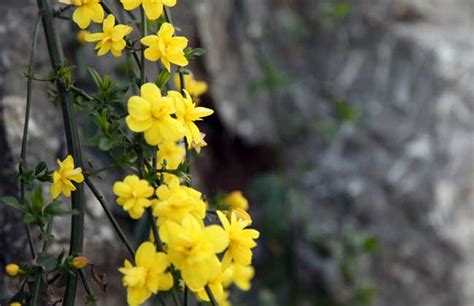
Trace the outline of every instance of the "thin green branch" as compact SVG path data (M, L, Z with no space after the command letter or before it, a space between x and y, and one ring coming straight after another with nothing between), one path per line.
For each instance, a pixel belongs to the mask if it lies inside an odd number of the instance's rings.
M183 295L184 296L183 301L184 299L183 305L186 306L188 305L188 288L185 284Z
M143 47L141 51L141 55L140 78L140 82L142 86L146 81L146 70L145 53ZM141 30L141 37L143 37L147 36L147 20L143 7L140 8L141 20L140 28Z
M33 81L31 78L28 78L27 85L27 92L26 105L25 116L21 148L19 168L19 173L21 177L24 167L26 163L26 157L28 141L29 121L31 112ZM41 16L42 15L38 14L35 24L33 34L28 68L27 73L28 75L32 75L34 71L34 63L36 52L39 29L41 24ZM25 223L26 230L29 247L33 258L37 257L36 256L36 251L34 243L32 238L31 231L29 224ZM20 198L22 205L25 205L25 196L26 188L25 184L20 177Z
M67 143L68 151L73 157L77 166L82 168L83 166L79 138L76 121L76 117L73 106L73 100L60 80L56 80L57 91L61 102L64 126ZM42 16L44 31L53 70L57 71L64 62L64 55L55 25L54 14L50 1L46 0L37 0L38 9L43 13ZM72 215L70 246L69 254L74 255L82 254L84 233L84 189L83 184L79 184L73 193L71 198L72 208L78 211L78 214ZM74 305L77 286L77 275L68 275L67 279L63 305L68 306Z
M215 299L212 292L207 284L205 287L205 290L209 298L211 303L213 306L217 306L218 304Z
M90 95L82 89L77 87L73 85L73 86L70 87L71 90L77 94L81 96L90 101L94 100L95 98Z
M185 85L184 74L182 70L180 68L178 71L179 74L180 86L181 89L180 90L182 95L185 95Z
M152 213L152 210L149 206L147 209L147 214L148 220L150 224L151 230L152 230L156 246L157 251L161 251L162 249L161 240L160 242L158 228L156 222L156 221Z
M80 269L79 272L79 274L85 290L87 294L92 300L93 301L92 305L96 305L96 299L94 293L90 284L86 277L84 270L85 269Z
M42 279L42 271L39 267L38 269L35 273L34 281L32 291L31 303L28 305L32 306L36 306L38 305Z
M87 175L85 177L85 182L94 195L101 205L105 212L108 218L115 230L121 240L126 247L132 258L135 256L135 251L125 234L116 220L109 208L104 198Z

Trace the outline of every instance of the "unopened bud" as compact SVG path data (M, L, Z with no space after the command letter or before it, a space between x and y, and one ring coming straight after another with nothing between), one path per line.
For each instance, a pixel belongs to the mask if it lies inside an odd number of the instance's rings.
M76 256L78 257L74 257L71 262L72 267L76 268L77 269L81 269L88 265L89 264L89 260L87 257L81 256Z
M16 276L20 271L20 267L16 264L8 264L5 268L7 274L11 276Z

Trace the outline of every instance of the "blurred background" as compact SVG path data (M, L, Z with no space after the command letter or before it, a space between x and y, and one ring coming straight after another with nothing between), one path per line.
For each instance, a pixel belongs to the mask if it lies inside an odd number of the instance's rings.
M195 77L208 83L210 88L199 103L216 110L216 114L202 124L208 145L195 160L192 171L193 184L209 196L240 189L249 198L254 225L262 234L254 258L256 273L251 292L233 292L233 305L332 306L474 306L474 0L180 0L172 11L173 21L190 40L190 46L203 48L208 52L190 64ZM20 148L26 93L25 73L36 10L35 2L24 0L0 0L0 195L17 195L15 175ZM95 265L96 272L105 274L108 287L105 295L95 286L101 305L124 305L124 293L117 268L127 255L97 202L88 193L85 253ZM65 141L62 137L62 117L47 96L47 84L36 83L33 105L29 162L31 166L44 159L53 168L56 157L65 156ZM86 68L93 65L101 73L108 73L119 82L125 82L124 62L108 56L97 62L91 44L83 45L76 40L77 26L59 20L67 58L75 65L75 79L83 88L94 89ZM0 267L13 260L28 259L23 228L19 214L0 205ZM56 251L66 246L69 236L69 219L57 221L53 232L57 240ZM123 172L119 170L105 174L97 182L110 203L115 203L110 186ZM41 34L36 68L38 76L47 76L50 65L44 41ZM106 154L94 146L85 146L85 158L97 166L109 164ZM131 236L137 238L144 234L144 225L133 223L117 209L116 214ZM0 274L0 301L14 292L15 284ZM85 115L81 119L83 144L96 128Z

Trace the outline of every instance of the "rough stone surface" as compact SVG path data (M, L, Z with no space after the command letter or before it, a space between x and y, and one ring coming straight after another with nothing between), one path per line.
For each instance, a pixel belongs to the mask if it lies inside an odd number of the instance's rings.
M209 53L205 61L218 114L227 128L250 143L265 141L278 142L285 147L286 168L290 177L298 177L311 202L313 220L319 232L337 236L341 228L350 225L375 233L381 240L381 250L366 267L368 277L380 285L376 305L474 305L473 286L474 237L472 228L474 197L473 159L474 153L473 95L474 51L473 29L474 5L473 1L360 1L353 5L352 11L345 22L329 29L322 26L317 1L224 1L208 0L195 2L196 22L202 45ZM334 115L334 99L342 98L359 110L359 123L343 123L329 142L323 138L317 122L323 122ZM265 71L265 59L270 60L276 69L290 76L293 82L288 87L252 92L251 81L259 78ZM332 273L326 269L326 282L339 282L331 277ZM300 256L318 262L304 250ZM315 276L325 268L317 267L313 271Z

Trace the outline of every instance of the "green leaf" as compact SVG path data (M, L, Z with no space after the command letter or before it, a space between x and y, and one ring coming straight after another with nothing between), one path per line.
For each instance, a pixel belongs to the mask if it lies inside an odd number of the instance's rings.
M57 258L51 254L49 254L45 252L40 252L42 253L39 253L36 261L37 265L43 268L43 270L48 271L46 272L52 271L56 268L57 264Z
M89 67L88 70L88 71L95 83L97 87L98 88L100 89L102 83L102 79L98 72L93 68Z
M99 149L103 151L109 151L113 147L114 143L112 140L106 137L101 137L99 143Z
M47 170L47 165L44 161L40 161L42 162L38 163L35 169L34 174L37 176L43 172L43 171Z
M35 214L39 214L41 212L44 205L43 191L41 185L37 185L33 190L33 191L29 193L28 197L30 205L31 213Z
M35 216L34 215L30 213L26 213L23 218L23 220L24 222L29 224L35 222L36 220Z
M203 55L206 53L204 49L200 48L193 48L189 47L184 50L185 54L185 57L189 59L189 58L198 57Z
M27 210L24 206L20 204L16 198L8 196L3 196L5 197L0 197L0 202L5 204L6 205L24 213L28 211Z
M100 135L96 135L91 137L86 140L86 145L91 146L98 146L101 138L103 137Z
M171 75L167 70L162 70L155 80L155 84L159 87L161 88L162 87L167 83Z

